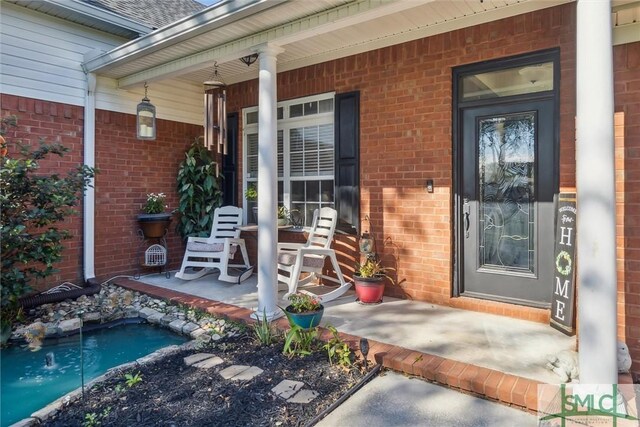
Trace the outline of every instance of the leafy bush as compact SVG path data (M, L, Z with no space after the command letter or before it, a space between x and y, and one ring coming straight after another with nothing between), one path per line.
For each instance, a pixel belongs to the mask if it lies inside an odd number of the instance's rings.
M56 272L54 265L62 259L63 241L72 237L68 231L58 229L58 225L67 217L76 213L75 207L95 174L95 170L84 165L80 165L63 177L55 173L48 175L39 171L39 162L50 155L62 156L70 150L58 143L47 144L44 139L40 139L38 147L24 145L19 141L11 141L17 147L8 154L4 136L8 128L18 126L15 116L2 117L0 132L2 136L0 179L1 266L0 280L2 284L1 299L2 325L14 322L17 311L18 298L30 291L29 282L34 278L44 278Z
M185 160L180 164L177 180L179 199L179 205L178 210L181 215L175 230L184 238L191 236L208 236L212 226L214 209L222 205L222 193L220 189L220 184L216 178L216 164L209 151L205 148L200 139L196 139L185 155Z

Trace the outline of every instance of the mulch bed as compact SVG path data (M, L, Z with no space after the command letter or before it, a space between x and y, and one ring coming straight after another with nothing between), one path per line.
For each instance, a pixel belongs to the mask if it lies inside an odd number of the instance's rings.
M50 426L79 426L83 425L128 426L303 426L341 397L349 389L357 384L366 374L366 369L357 363L349 370L329 363L327 355L318 342L317 350L310 356L289 358L282 354L282 341L267 347L258 345L249 332L236 337L224 339L196 350L186 350L133 370L130 374L141 373L142 381L128 388L123 375L117 375L87 391L85 401L77 400L43 425ZM317 391L320 395L308 404L288 403L270 390L285 379L305 382L304 388ZM224 380L217 372L231 365L253 365L265 370L262 374L246 382ZM183 357L200 352L209 352L221 357L226 363L209 369L202 369L184 366ZM95 423L88 422L88 418L94 419Z

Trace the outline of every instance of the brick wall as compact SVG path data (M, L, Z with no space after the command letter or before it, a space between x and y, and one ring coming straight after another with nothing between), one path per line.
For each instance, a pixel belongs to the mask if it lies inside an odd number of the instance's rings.
M564 5L377 50L278 74L278 101L335 90L339 93L359 90L361 95L361 146L360 150L361 216L369 215L383 261L397 269L399 286L387 287L387 294L545 322L549 319L548 311L468 298L451 298L452 269L452 67L555 47L561 49L561 186L575 186L574 125L575 101L575 5ZM239 111L244 107L258 105L257 81L249 81L229 87L229 111ZM346 243L342 260L346 268L353 269L355 241ZM426 193L424 186L427 179L434 179L435 193Z
M83 108L80 107L4 94L0 94L2 116L16 115L18 119L18 127L9 129L7 140L21 140L23 144L38 145L40 138L45 138L47 142L59 142L71 150L63 158L53 155L40 162L41 171L46 174L55 173L63 174L83 163ZM64 249L61 262L54 266L60 271L48 278L30 282L31 287L37 290L44 290L65 281L70 281L78 284L82 283L82 206L78 206L78 215L69 216L58 228L67 230L73 235L72 239L64 241Z
M138 141L135 137L135 115L97 110L96 115L96 166L99 171L95 181L96 196L95 273L100 280L119 274L132 274L139 270L137 257L140 243L136 233L137 227L135 219L150 192L164 192L168 197L167 203L170 210L176 209L178 202L176 187L177 170L185 151L196 137L202 133L202 127L158 119L158 138L154 141ZM54 157L41 163L43 173L63 172L83 163L83 107L74 106L2 94L1 99L2 115L15 114L18 118L19 127L7 136L32 143L43 137L50 141L59 141L71 150L63 159ZM64 227L74 235L73 239L66 241L62 260L56 267L61 271L48 279L32 284L36 290L45 290L66 281L81 283L83 279L82 242L82 206L78 214L65 221ZM175 220L168 235L170 268L178 268L184 252L183 243L174 231ZM141 270L143 274L153 271Z
M629 346L634 363L632 369L635 373L640 371L640 160L640 42L629 44L614 47L615 117L617 213L618 288L618 336Z
M96 254L95 265L97 277L102 279L119 274L131 274L139 270L138 250L142 248L137 233L136 217L146 200L146 193L163 193L167 195L168 212L178 207L178 196L176 188L177 171L186 151L196 137L202 134L202 126L193 125L164 120L157 120L157 138L154 142L137 140L135 136L136 115L97 110L96 115L96 166L99 170L96 182ZM168 259L170 268L179 268L184 252L183 243L174 230L175 218L168 232ZM155 272L141 269L142 274Z

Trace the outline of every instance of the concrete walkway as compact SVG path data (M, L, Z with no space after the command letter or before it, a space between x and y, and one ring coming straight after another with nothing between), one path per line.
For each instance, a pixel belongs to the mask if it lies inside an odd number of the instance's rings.
M499 427L519 427L536 426L537 416L519 410L455 391L414 378L409 378L393 372L387 372L382 376L376 377L337 408L318 424L319 427L332 427L339 426L360 427L433 426L478 427L482 426Z

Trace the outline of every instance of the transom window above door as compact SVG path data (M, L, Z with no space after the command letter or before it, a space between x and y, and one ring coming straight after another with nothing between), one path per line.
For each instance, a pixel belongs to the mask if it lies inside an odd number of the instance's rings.
M298 225L311 225L314 210L325 206L334 207L335 154L334 137L334 93L313 96L285 101L278 103L277 114L278 204L286 207L291 213L293 221ZM243 163L244 167L243 192L251 185L257 186L258 172L258 111L257 107L243 109ZM257 205L257 201L244 199L247 212L247 222L256 222L251 209Z

